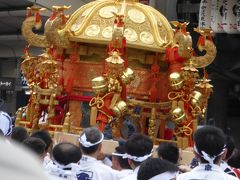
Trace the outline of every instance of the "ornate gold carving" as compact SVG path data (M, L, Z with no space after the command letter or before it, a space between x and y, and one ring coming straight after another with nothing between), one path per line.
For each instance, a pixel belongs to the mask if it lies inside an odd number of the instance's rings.
M36 25L35 21L35 17L33 16L26 18L23 23L22 26L22 34L26 39L27 42L33 46L42 47L49 47L49 44L45 36L41 35L40 35L33 33L32 29L35 27L36 29L35 25ZM40 26L38 24L38 28L42 27L41 26L41 23Z
M94 7L90 8L89 8L85 10L82 14L83 17L88 16L93 8Z
M112 38L113 30L114 29L110 26L107 27L103 29L105 30L102 31L102 35L104 38L108 38L108 39Z
M66 35L69 32L65 32L65 34L59 34L58 30L62 28L64 25L62 23L62 18L59 13L59 15L53 20L50 20L50 19L47 21L45 27L46 25L45 32L46 38L50 45L53 45L60 48L66 48L70 47L70 43Z
M141 24L141 23L145 22L145 17L144 13L143 13L140 11L136 9L132 9L128 11L128 15L129 17L133 22Z
M108 6L101 8L99 11L99 15L103 18L111 18L115 15L112 13L117 13L118 9L114 6Z
M88 26L86 30L85 29L85 34L90 37L92 37L97 36L100 32L100 27L98 25L94 24L93 24L89 26Z
M150 45L154 43L153 35L149 32L145 31L141 32L140 36L140 40L144 43Z
M136 32L136 31L131 28L127 28L126 30L125 28L124 35L128 41L133 42L137 41L138 37L138 36Z
M80 26L79 24L73 24L71 27L71 31L75 31L74 32L79 30Z

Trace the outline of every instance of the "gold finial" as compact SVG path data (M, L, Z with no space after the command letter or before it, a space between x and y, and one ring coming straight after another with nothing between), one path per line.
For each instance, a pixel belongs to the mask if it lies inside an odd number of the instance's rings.
M70 120L70 113L69 111L66 115L65 119L64 120L63 128L63 132L68 133L69 133L70 129L70 123L71 125Z
M16 119L15 126L19 126L20 124L21 119L22 121L22 115L23 109L21 108L19 108L17 112Z
M71 8L71 6L67 6L63 5L65 6L52 6L52 9L58 11L62 11L67 10Z

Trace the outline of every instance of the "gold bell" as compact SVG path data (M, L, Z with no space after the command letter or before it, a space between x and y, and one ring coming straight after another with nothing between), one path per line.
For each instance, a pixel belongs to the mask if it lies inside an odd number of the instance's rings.
M113 109L114 114L118 117L119 117L123 116L127 109L127 105L125 101L120 101L113 107L112 111Z
M191 103L194 107L199 106L200 106L202 102L201 101L202 97L202 93L198 91L193 91L192 96Z
M127 70L126 68L124 72L123 70L123 76L122 74L121 79L123 83L124 84L128 84L132 81L134 80L135 76L133 70L131 68L127 68Z
M171 73L170 76L169 76L172 89L177 90L181 89L183 85L183 81L179 73L175 72L173 73Z
M106 79L102 76L98 76L100 77L97 77L93 79L92 80L92 87L93 91L97 94L106 93L108 89L108 85Z
M172 113L172 121L176 123L177 124L181 124L182 122L186 117L185 113L183 109L179 107L175 108L171 113Z

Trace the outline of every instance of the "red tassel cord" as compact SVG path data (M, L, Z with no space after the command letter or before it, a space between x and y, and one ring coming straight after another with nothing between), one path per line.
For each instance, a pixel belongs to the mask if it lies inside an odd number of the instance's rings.
M35 14L35 22L37 23L41 22L41 18L40 13L38 10Z

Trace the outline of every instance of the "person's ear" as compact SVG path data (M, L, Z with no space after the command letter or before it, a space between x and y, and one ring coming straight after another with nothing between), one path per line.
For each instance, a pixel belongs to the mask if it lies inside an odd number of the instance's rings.
M227 150L228 149L224 149L224 153L221 155L221 159L224 160L226 160Z
M193 151L195 158L199 159L200 157L200 155L194 151Z
M135 166L131 159L128 159L128 163L131 168L134 169L135 167Z
M102 147L102 143L100 143L98 147L98 151L101 152Z

